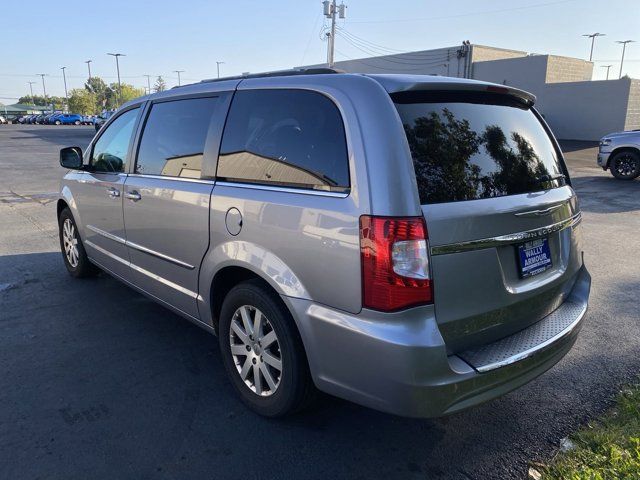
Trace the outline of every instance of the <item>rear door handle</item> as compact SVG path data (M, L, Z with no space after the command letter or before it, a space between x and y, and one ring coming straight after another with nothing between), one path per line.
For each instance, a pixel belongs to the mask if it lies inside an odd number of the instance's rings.
M112 187L107 189L107 192L110 198L116 198L120 197L120 191L117 189Z
M141 195L136 191L134 190L130 192L126 192L125 195L126 198L134 201L135 202L136 202L142 199Z

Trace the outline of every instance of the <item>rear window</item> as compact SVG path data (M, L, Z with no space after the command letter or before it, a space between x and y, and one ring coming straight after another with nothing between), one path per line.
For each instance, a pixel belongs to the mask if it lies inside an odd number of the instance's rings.
M551 139L536 116L529 107L510 97L492 93L444 92L401 92L392 96L404 127L414 164L421 204L482 199L540 191L566 184L565 173Z

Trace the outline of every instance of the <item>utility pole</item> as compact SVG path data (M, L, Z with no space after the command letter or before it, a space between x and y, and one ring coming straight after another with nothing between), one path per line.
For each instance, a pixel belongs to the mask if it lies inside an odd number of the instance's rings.
M610 68L614 65L603 65L600 67L608 69L607 70L606 73L606 80L609 80L609 74Z
M142 76L145 76L147 79L148 93L151 94L151 90L150 79L151 75L146 74Z
M66 67L61 67L61 71L62 69L64 83L65 93L66 105L68 109L68 96L66 78L66 76L65 69L68 67L64 66Z
M591 38L591 47L589 61L592 61L593 53L595 38L600 36L604 36L607 34L604 34L596 32L597 33L589 34L584 34L581 36Z
M90 64L92 61L93 60L88 60L83 63L86 63L88 67L89 80L91 80L92 76L91 73Z
M186 71L182 70L175 70L174 73L177 73L178 77L178 86L182 85L181 84L181 79L180 74Z
M47 75L43 73L39 73L41 74L36 74L40 76L41 76L42 80L43 90L45 101L47 97L45 82L44 77Z
M118 93L118 106L119 106L122 100L121 82L120 80L119 61L119 57L122 56L126 56L125 54L117 53L107 53L108 55L113 56L115 57L116 61L118 83L118 85L119 92Z
M331 19L331 28L330 33L327 33L328 41L327 63L329 68L333 68L334 64L335 37L336 17L336 13L340 19L344 19L346 6L342 3L338 6L336 4L336 0L325 0L323 3L323 13L325 17Z
M220 76L220 65L226 63L222 61L216 61L217 69L217 77L219 80Z
M626 45L629 43L633 43L636 41L632 40L627 40L623 41L616 41L616 43L624 45L623 46L622 57L620 67L619 78L623 77L622 76L622 74Z
M31 86L37 82L35 82L29 81L28 83L30 87L30 90L32 103L35 107L35 104L33 92L33 86Z

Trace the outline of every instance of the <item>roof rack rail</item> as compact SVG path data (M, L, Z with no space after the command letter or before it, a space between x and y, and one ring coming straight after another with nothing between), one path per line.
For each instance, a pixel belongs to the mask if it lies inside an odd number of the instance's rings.
M221 78L209 79L202 80L200 83L205 83L230 80L234 80L254 78L276 77L283 76L308 75L329 74L346 73L342 70L331 68L309 68L305 69L292 69L259 73L251 74L246 74Z

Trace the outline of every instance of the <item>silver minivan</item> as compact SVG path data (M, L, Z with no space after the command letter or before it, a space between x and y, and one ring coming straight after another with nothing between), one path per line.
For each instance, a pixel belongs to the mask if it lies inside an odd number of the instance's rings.
M69 170L63 179L57 209L64 262L70 274L80 278L103 270L218 337L221 358L238 395L251 409L265 416L280 416L305 407L319 390L376 409L405 416L430 417L452 413L502 395L535 378L559 361L573 346L587 308L591 280L584 264L580 232L581 213L559 146L534 106L534 96L514 88L474 81L432 76L347 74L322 69L282 72L206 81L130 101L114 114L85 149L70 147L61 150L60 164Z

